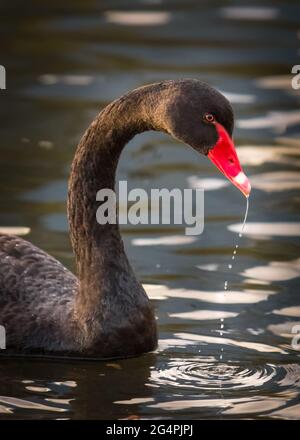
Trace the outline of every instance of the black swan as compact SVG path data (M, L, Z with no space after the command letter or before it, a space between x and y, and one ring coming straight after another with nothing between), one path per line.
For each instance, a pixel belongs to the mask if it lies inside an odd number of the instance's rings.
M250 190L250 184L239 163L231 137L233 129L233 110L225 97L213 88L197 80L162 81L139 88L126 94L103 109L87 130L80 142L73 161L69 183L68 200L68 213L71 241L76 260L77 277L55 259L30 243L16 236L0 235L0 324L6 329L7 347L1 354L89 357L93 358L128 357L154 350L157 344L157 332L154 314L149 299L129 264L117 224L99 225L96 220L96 211L100 204L96 200L96 192L102 188L114 188L116 169L120 155L127 142L137 134L149 130L163 131L205 155L248 197Z

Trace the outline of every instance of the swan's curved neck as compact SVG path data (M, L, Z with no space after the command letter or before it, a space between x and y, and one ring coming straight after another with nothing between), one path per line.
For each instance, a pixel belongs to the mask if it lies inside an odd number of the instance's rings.
M96 200L96 193L103 188L114 189L117 165L122 149L133 136L144 131L153 129L163 131L167 131L162 119L161 95L165 93L165 87L155 86L142 87L113 102L102 111L88 129L79 143L72 166L69 183L68 204L68 214L72 246L75 253L77 270L80 283L80 296L90 301L92 296L99 297L99 293L114 289L109 283L117 282L132 272L125 254L122 240L120 234L118 224L99 225L96 220L96 211L100 204Z

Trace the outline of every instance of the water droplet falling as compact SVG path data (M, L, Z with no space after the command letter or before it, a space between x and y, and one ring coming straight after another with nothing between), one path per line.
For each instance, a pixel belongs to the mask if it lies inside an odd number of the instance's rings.
M247 197L246 200L247 201L245 214L244 219L240 233L238 235L239 239L243 237L243 232L247 219L249 207L249 197ZM224 318L220 318L220 335L222 338L224 331ZM233 251L232 260L233 261L234 261L237 255L237 250L239 247L238 243L237 245L236 243ZM228 281L227 279L224 283L224 295L229 292L228 291ZM225 348L221 347L221 353L219 357L220 362L223 358L223 354ZM233 266L233 264L228 264L228 269L231 270Z

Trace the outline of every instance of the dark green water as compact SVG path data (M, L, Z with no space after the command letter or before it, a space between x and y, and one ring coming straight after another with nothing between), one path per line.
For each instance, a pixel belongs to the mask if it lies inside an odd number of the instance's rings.
M123 234L130 259L153 301L158 319L160 342L158 351L135 359L113 362L56 362L0 359L0 419L82 418L300 418L300 384L299 347L292 347L292 327L300 323L299 287L300 265L299 249L300 219L300 125L299 92L291 88L291 67L299 62L300 38L300 7L298 1L267 1L255 3L249 1L132 1L126 11L122 1L75 0L67 6L60 1L2 1L0 6L1 63L7 68L7 91L0 91L0 226L24 226L32 228L27 238L73 269L73 258L69 242L65 212L66 187L69 168L77 142L92 119L105 104L129 89L156 80L193 77L209 82L227 95L233 104L236 116L235 140L242 163L253 184L248 221L232 271L227 270L236 237L234 225L241 223L245 208L245 199L234 187L226 185L222 177L205 158L162 134L150 133L135 138L123 155L119 168L119 177L140 188L201 186L205 187L205 229L202 235L186 243L183 228L125 226ZM229 293L223 298L224 279L229 281ZM224 319L224 334L220 339L219 330L222 315ZM223 346L223 360L218 361Z

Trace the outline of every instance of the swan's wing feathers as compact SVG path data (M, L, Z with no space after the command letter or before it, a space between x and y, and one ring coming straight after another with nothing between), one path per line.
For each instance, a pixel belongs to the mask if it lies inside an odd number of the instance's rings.
M75 276L63 266L60 262L32 244L18 237L6 235L0 235L0 304L2 308L6 303L17 302L25 303L37 301L42 302L43 295L45 295L45 302L53 300L55 295L58 301L66 296L66 292L71 299L70 288L74 288L77 284L77 280Z
M18 237L6 235L0 235L0 325L5 326L8 347L23 351L46 348L50 350L66 350L71 347L74 342L72 330L72 313L75 295L78 288L78 279L57 260L32 244ZM62 324L68 321L68 326L62 331Z

